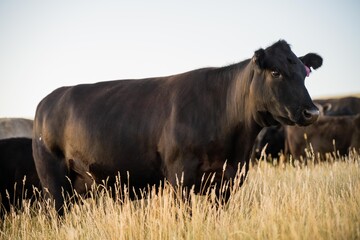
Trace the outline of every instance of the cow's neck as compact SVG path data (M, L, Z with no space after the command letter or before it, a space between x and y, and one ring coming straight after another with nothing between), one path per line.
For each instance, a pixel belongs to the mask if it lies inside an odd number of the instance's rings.
M239 125L245 129L249 130L249 132L260 131L261 127L257 124L253 117L255 112L256 112L254 103L254 99L251 99L250 94L250 88L255 72L253 65L250 59L243 62L238 63L238 67L232 75L232 79L229 79L230 83L229 91L227 97L227 108L228 124L232 126L239 126Z
M254 101L251 97L250 92L250 87L255 74L255 70L251 61L252 60L247 60L238 64L237 71L232 74L234 76L230 80L230 85L227 100L227 114L228 118L227 121L230 128L235 130L234 143L232 155L232 159L228 159L235 165L240 162L242 166L246 163L247 164L250 157L250 153L256 137L262 128L254 119L254 114L256 111Z

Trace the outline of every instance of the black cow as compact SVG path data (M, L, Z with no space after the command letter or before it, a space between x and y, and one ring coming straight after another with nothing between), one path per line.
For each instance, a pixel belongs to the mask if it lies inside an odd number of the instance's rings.
M340 116L355 115L359 113L360 113L360 98L354 97L344 97L342 98L318 99L313 101L315 102L322 105L326 109L324 111L324 115L331 116Z
M0 118L0 139L13 138L25 137L26 138L32 138L33 120L21 118Z
M30 199L34 197L33 186L41 190L40 181L37 174L32 153L32 142L31 138L10 138L0 140L0 191L2 207L0 210L1 215L10 210L10 205L13 204L17 207L21 207L21 199L25 198ZM9 199L7 196L8 192Z
M271 160L278 159L280 154L284 151L285 136L284 135L284 129L283 125L278 125L276 126L272 126L263 128L258 135L255 140L255 141L252 152L252 160L254 163L261 158L261 154L263 150L264 149L266 155L264 156L267 160ZM265 148L266 145L266 150Z
M132 80L110 81L59 88L43 99L38 105L34 122L33 148L36 167L43 187L48 189L55 201L56 207L62 214L63 198L61 188L70 193L71 188L66 176L80 193L85 190L84 184L91 184L92 178L98 183L108 177L109 186L114 180L114 176L119 172L123 182L129 182L133 189L141 189L166 179L173 185L184 173L183 184L186 188L195 185L195 190L199 190L202 177L215 173L215 183L220 183L225 161L227 165L223 178L229 181L233 179L239 166L248 170L250 152L256 136L263 127L281 123L288 124L309 125L315 121L320 113L313 103L304 85L304 80L310 71L310 67L317 68L322 65L322 58L312 52L298 59L285 41L281 40L266 49L258 49L252 58L229 66L218 68L204 68L172 76ZM130 180L125 179L128 173Z
M305 164L307 159L305 149L311 145L316 156L316 161L325 160L325 153L338 153L342 155L348 154L349 148L354 148L358 152L360 148L360 114L353 116L320 116L316 122L310 126L305 127L291 126L285 126L286 146L286 151L292 155L294 159L300 160L301 155L305 160ZM335 140L335 145L334 147L333 140ZM319 153L320 160L317 158Z

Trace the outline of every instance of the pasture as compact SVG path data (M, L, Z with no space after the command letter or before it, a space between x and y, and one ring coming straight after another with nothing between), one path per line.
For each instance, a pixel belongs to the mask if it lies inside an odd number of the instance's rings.
M158 189L152 188L143 193L144 197L136 201L129 201L126 188L118 192L122 200L112 200L110 192L98 187L92 191L91 197L71 206L66 206L67 210L63 218L58 218L53 204L40 199L31 206L26 201L22 210L16 213L13 211L0 221L0 239L360 239L360 155L354 152L347 157L330 157L327 162L305 166L298 165L294 167L288 164L277 166L264 162L251 167L245 184L240 188L232 187L225 183L223 187L231 188L232 195L226 204L218 202L215 198L215 190L205 189L207 195L203 196L194 195L190 190L189 198L183 199L186 195L181 187L173 187L168 184Z

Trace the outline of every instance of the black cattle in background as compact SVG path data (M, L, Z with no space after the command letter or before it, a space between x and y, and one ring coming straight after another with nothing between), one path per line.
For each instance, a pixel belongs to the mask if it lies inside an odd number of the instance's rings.
M255 141L252 156L252 160L255 162L260 159L262 150L265 146L267 144L265 151L267 159L271 159L278 158L281 154L285 152L285 147L286 139L283 125L278 126L273 126L265 128L259 133ZM360 98L354 97L342 97L344 98L315 99L314 102L320 110L321 115L332 116L348 116L355 115L360 113Z
M128 182L134 191L156 185L165 179L175 186L180 178L184 187L193 187L199 193L203 177L215 176L213 184L220 185L222 181L233 181L238 168L244 167L245 176L248 170L251 150L256 136L263 127L280 124L309 125L317 119L319 112L310 97L304 84L305 77L309 75L311 67L315 69L322 65L322 58L313 52L298 58L285 41L279 41L267 48L257 50L252 58L229 66L217 68L203 68L172 76L132 80L110 81L59 88L48 95L38 105L34 122L33 148L36 167L43 187L48 189L51 197L55 198L56 209L62 214L64 201L61 189L71 194L71 184L79 194L85 193L86 187L94 182L100 183L107 178L109 186L114 183L116 174L120 173L121 182ZM225 161L227 167L223 170Z
M348 116L355 115L359 113L360 113L360 98L356 97L353 97L349 96L349 97L322 99L320 99L315 100L313 101L319 104L320 104L326 108L325 113L324 115L331 116Z
M10 210L10 205L14 205L17 208L21 207L21 201L23 197L26 199L30 199L34 198L33 186L41 190L40 181L37 174L32 153L32 139L26 138L9 138L9 139L0 139L0 190L1 204L2 206L0 210L1 215Z
M0 118L0 139L13 138L24 137L28 138L32 138L33 120L22 118Z
M286 144L285 148L287 153L291 154L294 160L299 160L304 159L304 163L306 164L307 160L305 149L307 147L310 152L310 144L311 144L315 157L316 162L323 160L326 160L325 154L328 153L343 156L349 153L349 150L355 149L358 153L360 149L360 114L353 116L320 116L318 120L310 126L303 127L295 126L284 126L285 132ZM304 138L304 134L306 134L306 139Z
M272 126L263 128L256 138L253 148L252 153L252 163L256 163L261 157L266 158L261 160L265 160L271 161L279 158L282 153L283 153L284 149L285 138L284 131L284 125L279 125L277 126ZM265 155L261 156L263 150Z

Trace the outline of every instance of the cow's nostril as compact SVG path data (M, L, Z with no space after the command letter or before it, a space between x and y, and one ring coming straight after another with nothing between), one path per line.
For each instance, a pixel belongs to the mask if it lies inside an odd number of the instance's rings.
M303 111L303 115L305 119L309 119L310 120L314 118L316 119L319 115L319 110L317 109L306 109L304 110Z
M304 110L303 112L303 116L307 119L312 117L310 116L312 116L310 112L306 110Z

